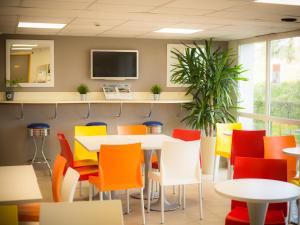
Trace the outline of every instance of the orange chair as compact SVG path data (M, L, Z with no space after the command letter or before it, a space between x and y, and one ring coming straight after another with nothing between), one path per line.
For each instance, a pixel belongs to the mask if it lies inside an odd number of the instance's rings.
M293 182L293 178L295 177L296 173L296 158L292 156L285 155L282 151L285 147L286 148L296 147L296 141L294 135L289 135L291 136L265 136L264 139L264 158L275 159L283 159L287 161L287 173L288 181Z
M66 175L62 183L63 174L66 163L66 159L59 155L57 155L55 160L52 177L52 194L54 202L69 201L73 201L75 190L76 185L79 177L78 173L74 171L68 170ZM26 204L18 205L18 217L19 221L39 221L40 203L32 203Z
M109 191L120 190L127 190L127 210L129 214L129 189L136 188L140 188L141 199L141 207L143 220L143 224L145 224L144 206L143 187L141 163L142 152L140 143L134 143L136 144L118 145L101 145L100 149L99 158L99 176L89 176L90 188L90 200L92 200L93 184L99 190L100 200L103 200L103 192Z

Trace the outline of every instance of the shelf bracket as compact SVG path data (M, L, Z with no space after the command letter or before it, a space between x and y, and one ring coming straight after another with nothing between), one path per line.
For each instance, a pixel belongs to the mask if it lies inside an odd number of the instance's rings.
M150 103L150 107L149 112L145 117L146 118L150 118L152 114L154 104L153 106L153 103Z
M121 116L123 107L123 103L120 103L119 109L119 113L114 116L115 117L120 117Z
M20 115L21 116L17 117L17 119L22 120L24 120L24 106L22 102L20 105L21 106Z
M181 102L180 107L180 109L176 116L176 117L180 117L182 113L183 109L183 104Z
M89 119L91 114L91 104L90 103L86 103L88 104L88 109L87 113L85 117L85 119Z
M59 103L55 103L55 105L54 116L49 119L56 120L57 118L58 104Z

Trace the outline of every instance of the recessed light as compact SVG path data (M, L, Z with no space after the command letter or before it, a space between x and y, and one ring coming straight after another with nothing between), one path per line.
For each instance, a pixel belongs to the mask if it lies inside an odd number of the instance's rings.
M164 33L170 33L185 34L190 34L202 31L204 30L198 29L191 29L175 28L164 28L160 29L153 32Z
M12 47L11 50L32 50L32 48L26 47L28 48L22 47Z
M66 24L53 23L43 23L27 22L19 22L18 25L18 27L25 28L35 28L52 29L59 29L63 28Z
M300 0L256 0L253 2L262 3L276 4L289 5L300 6Z
M36 47L39 45L35 44L13 44L12 47Z

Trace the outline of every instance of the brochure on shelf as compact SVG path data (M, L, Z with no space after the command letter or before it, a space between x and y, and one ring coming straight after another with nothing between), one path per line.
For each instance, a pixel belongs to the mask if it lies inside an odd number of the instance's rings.
M103 87L104 94L106 99L109 100L129 100L133 99L132 93L130 89L130 85L128 84L105 84Z

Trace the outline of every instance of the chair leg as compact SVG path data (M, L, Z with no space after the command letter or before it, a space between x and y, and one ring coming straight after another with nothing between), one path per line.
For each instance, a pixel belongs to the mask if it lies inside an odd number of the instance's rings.
M79 195L81 198L82 194L82 181L79 181Z
M220 161L220 157L219 155L215 155L214 164L213 177L213 181L214 183L217 178L218 180L219 165Z
M164 222L164 187L165 186L161 185L161 224L165 223Z
M89 187L89 201L92 201L93 196L94 192L94 188L92 184L90 182Z
M182 204L182 196L181 185L178 185L178 203L180 207Z
M127 214L130 214L130 208L129 195L129 189L126 190L126 194L127 202L126 200L127 206Z
M185 185L182 185L183 189L182 187L183 191L182 190L183 194L183 198L182 196L183 200L183 209L187 208L186 207L186 202L185 189Z
M152 179L149 179L148 184L148 189L147 204L147 213L150 213L150 209L151 197L151 191L153 191L153 188L152 183L153 183Z
M103 192L100 192L99 190L99 197L100 201L103 201Z
M112 199L111 191L108 192L109 198L109 200L113 200Z
M199 200L200 214L200 220L204 219L203 218L203 200L202 191L202 187L201 183L199 183L198 188L199 196Z
M141 203L141 210L142 216L143 224L145 224L145 218L144 205L144 201L143 188L140 189L140 193L141 199L140 197Z
M176 189L175 191L176 186L174 184L173 186L173 193L175 196L176 193Z

